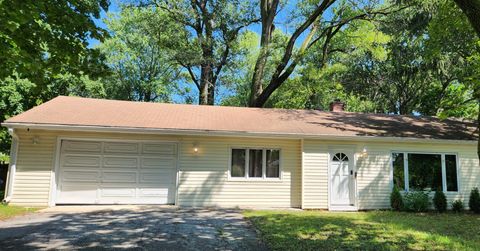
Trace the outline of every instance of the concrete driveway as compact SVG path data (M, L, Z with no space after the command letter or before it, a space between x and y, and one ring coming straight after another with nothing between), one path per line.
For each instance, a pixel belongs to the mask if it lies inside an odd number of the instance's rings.
M265 250L265 248L259 241L254 230L237 210L215 209L186 209L164 206L64 206L46 209L34 214L18 217L4 221L0 221L0 249L28 250L35 249L72 249L76 250L85 249L103 250L108 249L163 250Z

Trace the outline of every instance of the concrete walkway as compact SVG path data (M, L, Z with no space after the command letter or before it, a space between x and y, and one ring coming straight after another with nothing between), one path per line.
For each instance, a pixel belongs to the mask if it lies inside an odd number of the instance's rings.
M265 250L265 248L259 241L254 230L237 210L201 209L187 209L165 206L62 206L42 210L37 213L10 219L6 221L0 221L0 249L24 250L49 249L99 250L120 249L151 250Z

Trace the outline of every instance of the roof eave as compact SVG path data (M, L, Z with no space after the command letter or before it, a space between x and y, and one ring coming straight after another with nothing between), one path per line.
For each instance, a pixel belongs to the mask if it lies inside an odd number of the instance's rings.
M329 140L352 141L390 142L432 143L451 144L457 144L476 145L478 140L461 140L441 139L402 137L378 136L366 136L361 135L356 136L334 135L299 133L275 133L261 132L239 131L205 130L177 129L159 128L129 127L96 126L76 125L52 124L25 123L9 122L5 122L0 125L8 128L17 129L27 128L45 130L73 131L94 132L136 133L137 134L154 134L175 135L196 136L251 137L276 138L297 139L310 139Z

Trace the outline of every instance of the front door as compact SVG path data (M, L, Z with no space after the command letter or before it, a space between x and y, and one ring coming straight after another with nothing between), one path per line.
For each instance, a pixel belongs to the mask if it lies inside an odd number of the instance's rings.
M335 209L336 206L338 210L339 209L346 208L354 206L355 198L355 171L353 158L352 154L340 151L335 151L337 152L332 152L330 162L330 203L331 209Z

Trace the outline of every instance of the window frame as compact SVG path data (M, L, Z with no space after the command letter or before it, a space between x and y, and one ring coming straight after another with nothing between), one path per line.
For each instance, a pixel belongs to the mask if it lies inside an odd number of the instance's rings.
M282 169L282 152L281 148L277 147L254 147L248 146L250 147L240 146L231 146L229 149L228 175L228 180L233 181L282 181L283 174ZM245 177L231 177L232 159L232 149L238 149L245 150ZM267 158L266 151L269 150L279 150L279 177L266 177L266 170L267 166L266 159ZM250 150L262 150L262 177L249 177L250 154Z
M416 154L437 155L441 155L441 163L442 185L442 192L450 194L459 194L461 186L460 173L460 162L458 153L450 152L433 152L411 151L398 150L394 150L390 152L389 161L390 159L390 178L391 188L393 189L394 184L393 178L394 178L393 155L395 153L399 154L403 154L404 168L404 188L403 192L410 192L409 184L408 159L408 154ZM455 155L456 167L457 191L447 191L446 163L445 158L446 155ZM429 191L430 193L434 193L436 191Z

